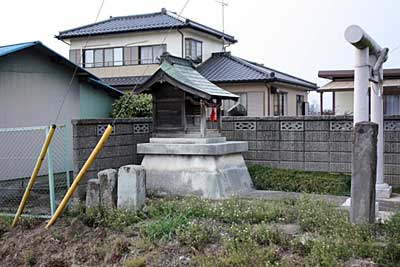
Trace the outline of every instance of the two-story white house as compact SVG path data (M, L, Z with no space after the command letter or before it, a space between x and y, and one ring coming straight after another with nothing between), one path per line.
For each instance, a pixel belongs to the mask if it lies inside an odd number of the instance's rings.
M168 52L172 55L184 58L190 58L199 68L199 72L212 82L225 89L240 95L242 103L248 111L248 115L256 116L281 115L302 115L306 114L307 95L309 91L317 88L315 84L265 67L263 65L241 59L224 52L227 47L237 42L233 36L177 15L163 8L160 12L137 15L117 17L111 17L107 20L60 32L56 37L70 45L70 59L102 79L107 83L121 90L130 90L136 86L141 84L159 68L159 58L163 52ZM223 58L230 63L220 72L220 63ZM225 107L229 107L232 103L225 103ZM226 79L227 75L236 77Z

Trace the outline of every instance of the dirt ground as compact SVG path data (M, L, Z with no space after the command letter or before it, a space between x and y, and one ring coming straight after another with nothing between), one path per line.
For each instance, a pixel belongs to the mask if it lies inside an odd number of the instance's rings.
M44 220L25 221L14 229L0 233L0 266L40 266L49 267L86 266L188 266L185 262L189 259L190 253L187 249L174 242L166 243L161 246L157 246L145 239L141 238L137 229L128 228L123 232L116 232L100 227L93 228L85 226L79 219L63 218L48 230L44 228L45 224Z

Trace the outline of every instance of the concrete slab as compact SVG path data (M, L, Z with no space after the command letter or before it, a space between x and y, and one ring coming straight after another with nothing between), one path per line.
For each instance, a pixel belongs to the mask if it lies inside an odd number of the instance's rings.
M206 138L150 138L150 143L154 143L171 144L205 144L218 143L222 143L226 142L226 138L224 137L208 137Z
M242 155L238 153L234 154L209 156L199 155L145 155L142 165L146 171L146 189L161 195L176 195L181 196L194 195L211 199L221 199L229 197L252 190L252 182Z
M214 156L232 154L244 152L248 151L248 142L242 142L232 141L232 142L200 144L159 143L146 143L137 145L137 154L156 155L205 155Z

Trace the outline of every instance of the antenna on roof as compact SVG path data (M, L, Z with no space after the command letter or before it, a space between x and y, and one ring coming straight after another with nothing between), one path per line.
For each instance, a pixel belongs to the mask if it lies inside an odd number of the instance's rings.
M227 5L229 4L224 1L226 0L219 0L221 1L216 0L217 3L221 4L222 10L222 32L225 33L225 7L229 6ZM223 50L226 51L225 41L224 37L222 37L223 43Z

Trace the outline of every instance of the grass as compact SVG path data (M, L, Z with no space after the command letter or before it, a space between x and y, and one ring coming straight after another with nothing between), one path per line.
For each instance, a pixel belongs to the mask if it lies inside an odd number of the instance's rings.
M116 236L111 243L102 242L90 250L97 258L104 259L110 264L120 264L124 266L176 266L180 258L187 261L185 266L338 266L346 266L350 260L361 259L389 267L400 266L400 214L396 214L393 218L383 224L365 225L353 225L349 222L347 211L340 209L325 202L308 197L303 197L297 200L264 200L232 199L221 201L213 201L194 198L150 199L144 209L140 212L93 209L79 215L81 221L90 227L104 229L112 232ZM39 262L27 252L25 259L25 263ZM128 239L134 235L136 239Z
M249 167L250 174L256 189L263 190L285 191L290 192L316 193L320 194L341 195L350 196L351 180L351 176L344 174L337 174L322 172L317 172L294 170L276 169L258 165L254 165Z
M95 215L93 220L106 227L117 229L116 222L125 221L120 218L136 218L118 226L123 227L132 224L138 225L143 237L154 243L159 247L168 242L178 242L181 246L189 248L196 252L193 257L194 266L344 266L345 262L352 259L366 259L371 260L383 266L400 266L400 213L384 224L366 225L353 225L349 222L347 211L342 210L321 201L303 197L299 200L281 200L273 201L234 199L217 202L202 200L196 198L174 199L159 199L150 201L144 212L137 213L127 212L118 213L112 212L106 216L107 220L98 220L104 213ZM295 234L287 233L278 227L289 224L299 225L300 232ZM218 248L211 252L206 249L214 244ZM143 258L138 258L139 265ZM88 216L96 214L91 211Z

